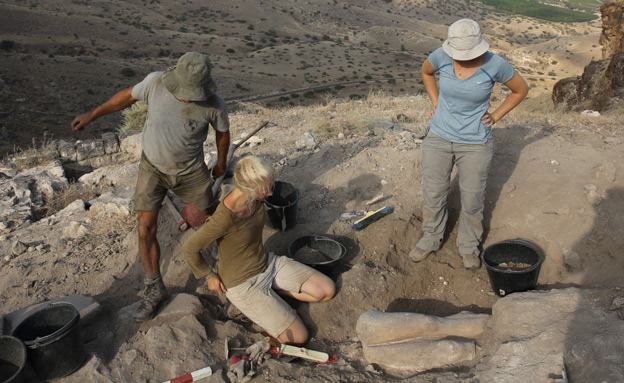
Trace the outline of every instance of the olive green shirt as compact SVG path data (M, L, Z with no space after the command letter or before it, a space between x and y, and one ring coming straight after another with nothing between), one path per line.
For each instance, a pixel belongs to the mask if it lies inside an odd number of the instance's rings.
M216 240L218 245L219 252L218 267L218 273L226 288L231 288L265 271L268 257L262 242L262 234L266 218L264 204L260 201L256 201L256 212L251 217L239 218L221 202L212 216L196 233L191 236L182 247L183 254L195 277L200 278L207 276L213 272L203 259L200 251Z

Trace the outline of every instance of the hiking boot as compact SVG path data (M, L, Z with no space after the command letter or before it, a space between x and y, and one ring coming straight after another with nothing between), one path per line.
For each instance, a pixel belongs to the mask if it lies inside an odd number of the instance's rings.
M143 299L139 307L133 316L133 319L138 322L143 322L151 319L155 316L159 309L166 305L169 300L169 295L163 282L161 277L152 279L146 277L144 281L145 287L143 294Z
M467 254L461 254L464 266L467 270L471 270L480 268L481 264L481 262L478 251L475 251L475 252Z
M414 262L420 262L426 259L430 254L434 252L435 251L429 250L424 250L416 246L411 250L409 254L409 258Z

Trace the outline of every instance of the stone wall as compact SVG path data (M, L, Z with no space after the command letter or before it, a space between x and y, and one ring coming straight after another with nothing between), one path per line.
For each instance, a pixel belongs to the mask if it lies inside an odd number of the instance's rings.
M141 133L124 134L118 135L111 132L103 134L101 139L84 140L80 140L73 143L65 141L60 141L57 145L57 149L59 158L63 164L68 166L77 165L90 168L92 169L124 162L140 160L141 151Z

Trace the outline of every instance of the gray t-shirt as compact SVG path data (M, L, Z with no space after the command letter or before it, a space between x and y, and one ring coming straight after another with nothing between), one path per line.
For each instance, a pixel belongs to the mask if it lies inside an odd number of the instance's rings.
M219 95L214 94L205 101L186 103L179 101L167 90L162 81L163 72L152 72L143 81L133 87L132 97L148 104L148 111L142 137L142 148L148 160L162 172L169 175L182 175L190 173L200 168L204 162L203 144L206 140L210 124L215 129L221 132L226 132L230 129L226 103Z

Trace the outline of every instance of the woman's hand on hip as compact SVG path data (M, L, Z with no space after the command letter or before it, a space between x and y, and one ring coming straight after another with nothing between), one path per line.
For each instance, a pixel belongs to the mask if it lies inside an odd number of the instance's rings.
M227 290L220 277L217 273L215 275L208 279L207 282L208 288L212 291L216 292L217 294L221 294L226 292Z
M487 112L486 112L482 118L482 122L488 127L490 127L496 123L496 121L494 117L491 113Z

